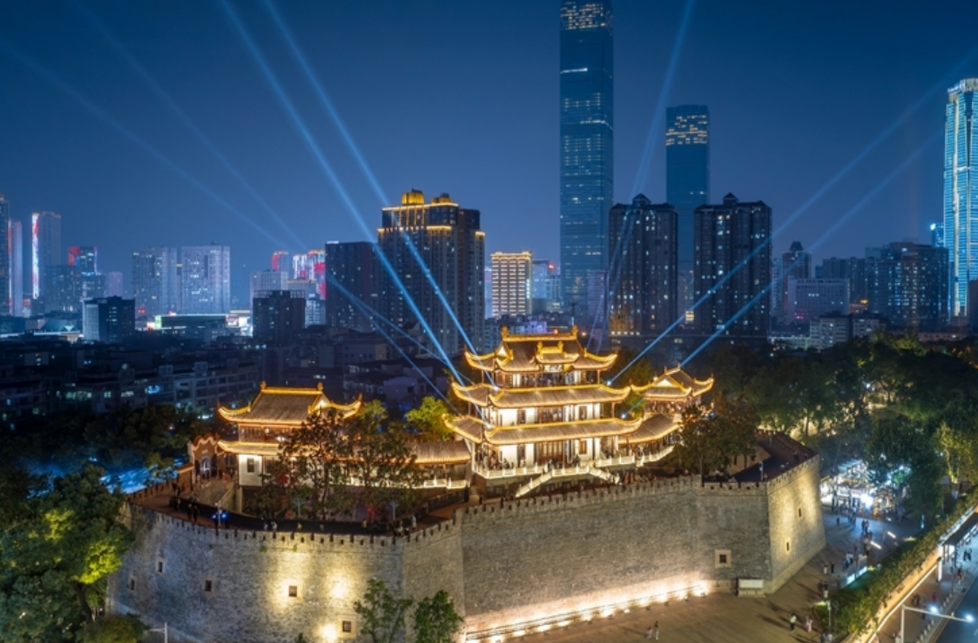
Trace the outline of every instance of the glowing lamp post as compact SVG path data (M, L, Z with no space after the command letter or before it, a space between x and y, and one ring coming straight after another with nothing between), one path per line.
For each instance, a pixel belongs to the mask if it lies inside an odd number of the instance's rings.
M933 606L926 610L903 605L901 608L901 622L899 638L897 643L902 643L905 639L905 615L906 611L911 611L946 619L962 622L973 622L973 618L970 614L962 618L951 615L942 614Z

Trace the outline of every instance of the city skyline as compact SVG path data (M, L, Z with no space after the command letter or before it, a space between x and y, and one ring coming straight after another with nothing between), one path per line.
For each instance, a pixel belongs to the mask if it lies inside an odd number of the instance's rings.
M267 268L268 253L281 245L262 235L255 223L294 253L331 241L369 240L321 171L221 4L202 6L186 3L162 9L57 6L46 12L29 5L4 7L0 37L4 82L15 99L3 104L2 129L12 151L0 163L12 219L25 222L35 210L62 213L64 245L98 245L104 271L127 270L132 250L146 245L199 245L213 241L234 248L233 289L244 300L250 273ZM845 22L832 7L783 8L772 2L734 10L719 2L696 2L684 32L682 1L655 7L619 0L614 4L616 76L615 201L627 203L640 191L656 203L665 199L664 111L668 105L701 104L710 106L712 190L767 201L775 210L775 254L797 238L810 247L834 222L850 217L813 250L817 256L860 256L872 229L888 228L890 238L922 239L928 224L941 219L941 137L947 89L978 70L978 59L961 38L948 37L940 14L960 3L880 13L871 7L848 7ZM386 197L381 202L349 153L263 5L229 6L266 57L338 175L359 215L371 228L380 208L410 186L438 186L483 210L488 251L530 248L536 258L558 259L558 137L559 1L525 6L462 7L431 1L408 8L379 1L368 10L352 4L326 8L276 6ZM379 107L388 95L408 95L422 87L443 87L459 100L425 108L401 106L393 119ZM238 172L267 209L236 180L161 96L167 96ZM377 51L348 55L367 28L386 44ZM419 136L456 142L453 157L414 144ZM443 36L438 43L420 45L411 34L430 27ZM806 29L793 27L798 10L806 13ZM671 82L665 87L674 50L678 52ZM508 234L518 224L524 236L517 241ZM790 128L793 150L782 144Z

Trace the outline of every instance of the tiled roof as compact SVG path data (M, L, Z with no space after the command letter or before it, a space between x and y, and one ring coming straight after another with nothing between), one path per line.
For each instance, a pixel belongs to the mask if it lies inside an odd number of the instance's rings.
M469 462L471 455L464 441L460 440L429 442L422 442L414 443L412 447L417 457L416 462L419 465L457 464L463 464Z
M629 444L638 444L655 440L660 439L673 432L678 428L678 423L674 417L661 414L656 414L644 420L636 431L626 436L626 438Z
M222 406L217 409L220 415L227 420L239 424L281 425L298 426L313 412L334 409L346 418L356 413L360 406L360 401L347 405L334 404L318 389L263 387L256 398L246 407L239 409L232 409Z
M505 389L498 389L486 384L479 384L468 387L461 387L453 382L453 389L460 398L484 408L490 405L500 408L529 408L596 403L616 403L624 401L631 391L629 387L618 389L599 384L572 386L565 386Z
M599 370L609 368L616 360L617 354L602 356L589 353L579 340L575 326L570 333L519 335L510 335L504 331L501 343L495 352L482 355L476 355L466 351L465 356L469 365L480 370L491 371L498 369L507 372L538 372L545 366L561 365L578 370Z
M486 442L499 446L513 444L521 444L593 438L629 434L637 428L642 420L630 421L611 418L607 419L546 424L528 424L498 427L486 433Z

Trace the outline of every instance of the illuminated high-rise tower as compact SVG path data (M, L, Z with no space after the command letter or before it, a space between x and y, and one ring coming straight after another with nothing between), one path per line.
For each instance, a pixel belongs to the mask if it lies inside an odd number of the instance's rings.
M151 317L176 312L180 307L180 285L178 275L179 252L177 248L155 247L134 250L132 254L132 269L131 276L137 316L145 315Z
M690 311L694 302L692 280L694 265L694 212L696 208L710 202L709 109L702 105L683 105L667 108L666 137L666 201L677 209L678 217L678 265L681 296L685 310Z
M180 312L187 314L226 314L230 309L230 247L212 244L205 246L185 246L180 248Z
M428 325L432 334L423 329L422 344L436 356L435 341L450 355L459 354L466 346L462 332L476 348L481 347L485 320L484 279L485 251L485 233L480 230L480 211L462 208L446 194L435 197L427 204L423 193L413 190L402 195L401 205L382 208L382 225L378 231L378 247L395 272L404 289L399 287L385 269L380 276L380 312L390 321L400 326L418 323L417 314L408 301L408 296Z
M563 303L583 314L588 299L587 286L589 273L606 270L608 261L607 254L608 212L613 203L613 58L612 13L610 0L563 0L561 8L560 59L560 256Z
M531 313L531 294L532 254L528 251L515 253L497 252L490 254L492 279L491 288L491 316L497 318L505 316L527 315Z
M978 78L968 78L949 88L946 113L944 176L944 200L943 245L948 248L951 276L950 313L952 317L966 317L969 313L968 290L969 282L978 279Z
M24 296L23 288L24 284L23 235L23 226L21 221L10 219L8 226L8 244L10 260L9 268L10 280L10 307L9 314L16 317L22 316Z
M50 282L53 277L52 266L64 265L61 243L61 215L53 212L35 212L32 216L32 297L35 301L41 299L45 296L45 290L51 288ZM34 314L44 311L32 310Z

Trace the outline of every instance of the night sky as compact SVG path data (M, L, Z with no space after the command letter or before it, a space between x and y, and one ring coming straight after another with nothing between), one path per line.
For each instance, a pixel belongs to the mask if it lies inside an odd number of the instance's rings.
M530 249L541 258L558 259L558 0L435 1L375 0L281 1L274 5L376 180L383 199L355 160L262 0L223 2L187 1L59 2L41 0L0 3L0 187L18 220L42 209L63 214L63 245L98 245L101 271L127 270L135 246L222 243L232 248L233 292L243 305L248 273L267 268L272 250L304 251L330 241L374 239L381 208L412 187L431 195L447 192L464 207L480 208L489 251ZM927 224L940 218L945 90L962 77L978 76L978 1L695 1L670 86L665 87L686 4L679 1L615 0L615 199L626 202L639 190L655 201L664 200L664 107L671 104L702 103L711 108L712 201L731 191L743 200L765 200L775 212L775 253L797 239L822 257L861 255L865 247L903 239L927 239ZM239 19L303 122L302 129L292 119L234 25ZM344 200L301 133L306 129L349 197ZM653 146L648 170L637 177L647 141Z

